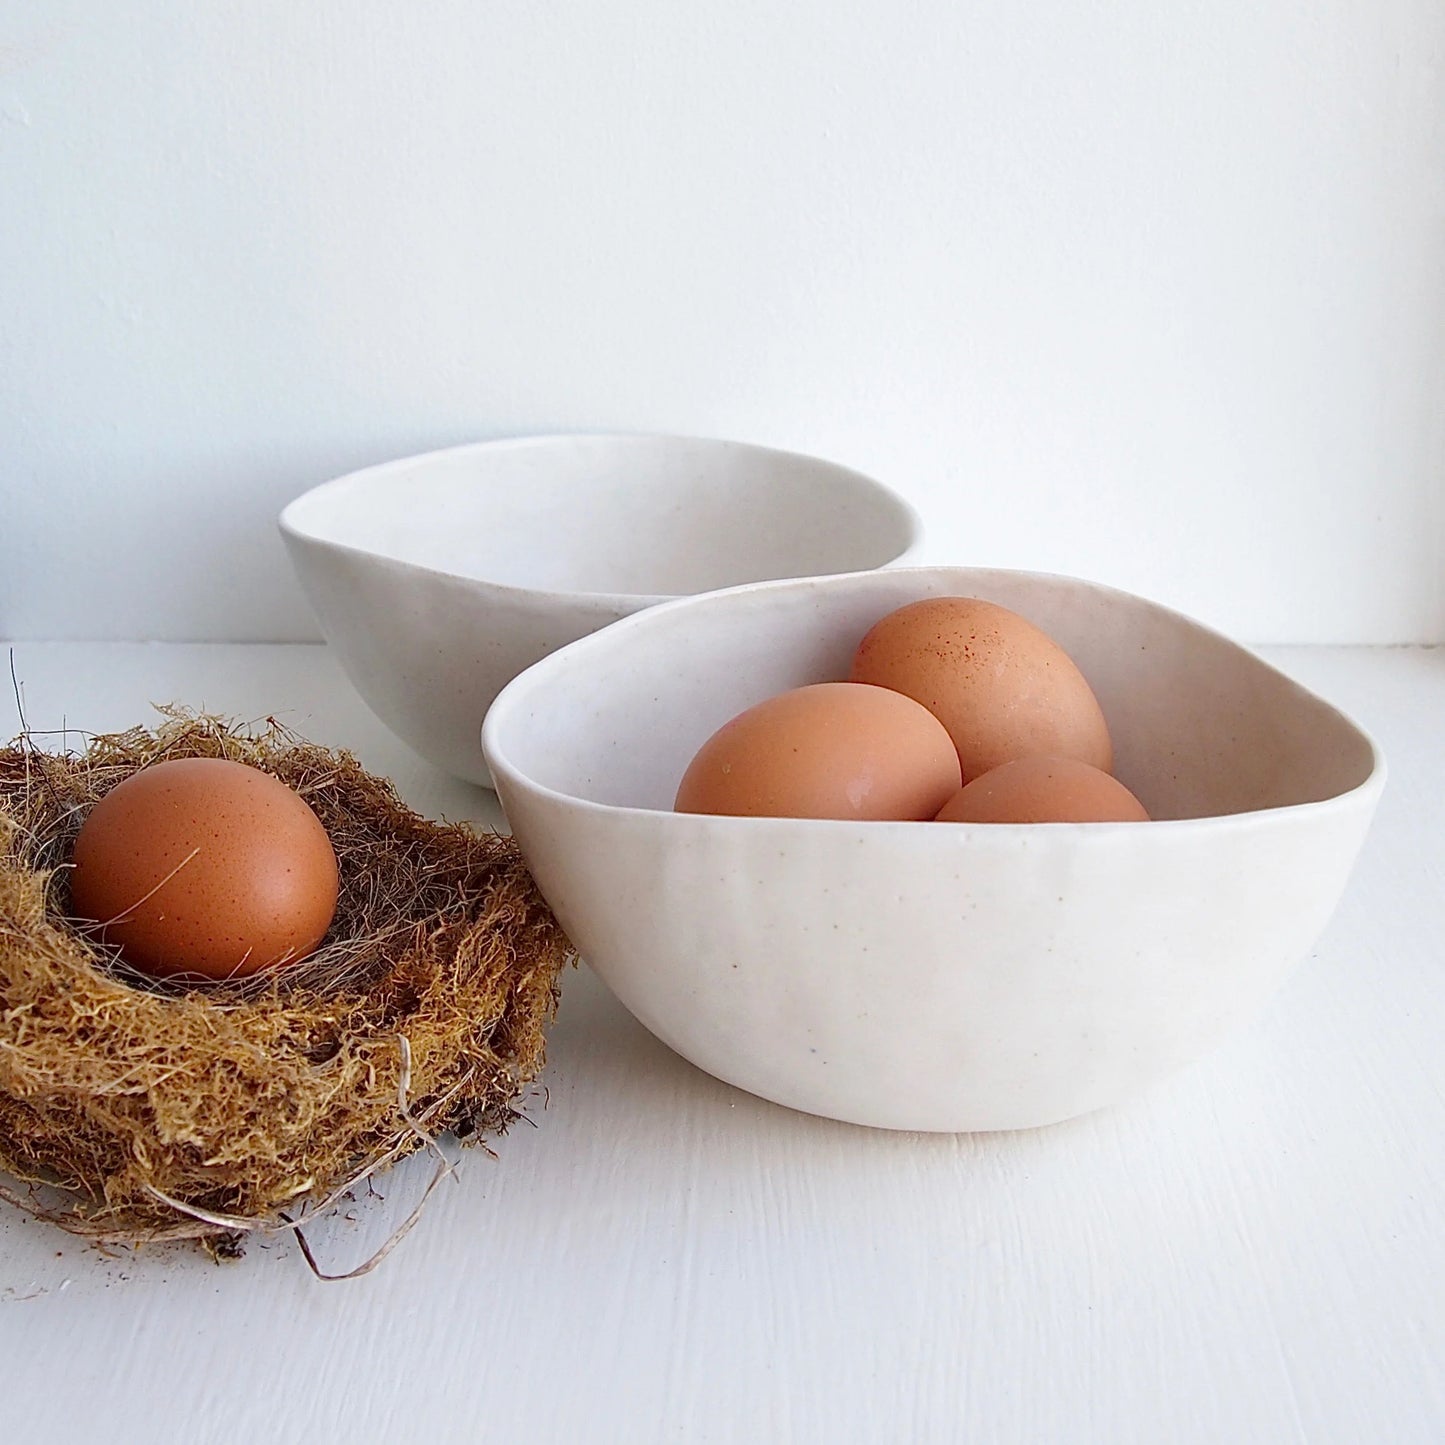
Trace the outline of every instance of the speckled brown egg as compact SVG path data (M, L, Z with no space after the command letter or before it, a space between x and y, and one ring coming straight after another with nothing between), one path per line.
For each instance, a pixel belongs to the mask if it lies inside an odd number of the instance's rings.
M73 912L100 924L103 941L118 946L127 963L152 976L191 974L217 979L245 976L303 958L319 945L335 913L339 882L336 855L325 829L308 804L290 787L260 770L226 759L190 758L155 763L120 783L93 808L76 839L71 886Z
M884 617L867 633L856 651L851 680L893 689L922 703L942 721L957 747L965 783L1012 759L1035 753L1071 756L1107 772L1112 770L1112 747L1106 721L1090 686L1066 652L1038 628L1011 610L976 598L942 597L912 603Z
M677 812L859 820L929 820L961 783L957 755L945 727L926 709L898 692L850 683L825 683L798 688L761 702L728 722L703 745L684 775L676 797Z
M954 795L937 814L938 822L1015 823L1084 822L1148 822L1148 814L1134 794L1111 775L1073 758L1034 755L1004 764L974 779Z

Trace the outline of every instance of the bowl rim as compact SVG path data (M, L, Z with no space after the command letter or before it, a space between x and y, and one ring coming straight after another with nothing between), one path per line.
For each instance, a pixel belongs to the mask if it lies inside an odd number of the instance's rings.
M568 599L626 613L700 596L705 593L644 593L562 589L526 586L448 570L322 535L298 521L297 514L309 506L367 480L403 472L420 464L482 453L551 448L562 444L652 442L697 444L747 452L760 457L817 464L861 482L895 514L907 541L891 558L852 571L775 579L771 581L811 580L819 576L844 576L895 567L919 552L924 536L923 518L916 508L891 487L869 474L824 456L726 438L670 432L588 431L530 433L473 441L406 455L354 469L320 483L291 499L278 514L277 525L286 543L316 547L445 580L483 586L519 599ZM735 587L766 585L746 581Z
M492 702L480 728L482 752L491 774L552 802L598 816L673 819L661 826L705 831L782 830L824 833L863 829L868 837L916 833L920 828L961 839L994 838L1001 841L1036 836L1040 828L1052 836L1135 837L1140 824L1132 822L950 823L904 820L851 820L680 813L670 809L604 803L552 788L519 769L495 743L510 708L549 671L575 664L576 655L608 646L662 614L768 590L820 588L868 574L854 572L756 582L672 599L628 616L555 651L511 679ZM1242 653L1306 699L1329 710L1367 744L1372 764L1366 776L1352 788L1315 801L1181 819L1150 819L1148 829L1195 832L1330 812L1358 805L1374 806L1388 779L1388 766L1381 744L1353 716L1295 679L1245 644L1175 608L1128 591L1071 574L951 564L888 568L891 575L933 576L941 572L984 572L1046 582L1082 583L1104 595L1144 605Z

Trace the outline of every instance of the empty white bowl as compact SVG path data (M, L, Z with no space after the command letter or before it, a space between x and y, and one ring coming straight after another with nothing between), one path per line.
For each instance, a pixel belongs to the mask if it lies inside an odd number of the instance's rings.
M537 437L476 444L409 458L356 472L315 488L284 508L279 526L322 630L360 694L386 724L424 756L459 777L489 784L478 741L480 723L497 692L516 674L557 648L618 619L673 596L759 580L868 569L896 562L918 541L918 520L909 505L867 476L815 458L731 442L643 435Z
M1340 896L1384 783L1384 762L1369 737L1339 712L1237 645L1183 617L1133 596L1068 578L993 571L931 568L765 584L680 601L633 617L545 659L502 692L486 721L483 740L500 798L537 881L581 954L644 1025L700 1068L765 1098L821 1115L882 1127L955 1131L1039 1126L1108 1105L1198 1056L1256 1013L1317 939ZM676 784L696 749L724 721L762 698L800 684L845 677L853 649L872 623L903 603L941 593L981 596L1015 609L1057 638L1091 681L1112 729L1119 775L1159 821L1141 824L973 825L712 817L671 813Z

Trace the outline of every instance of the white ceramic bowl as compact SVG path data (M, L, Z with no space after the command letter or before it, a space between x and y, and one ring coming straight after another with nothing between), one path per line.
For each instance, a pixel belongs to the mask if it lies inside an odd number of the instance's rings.
M731 442L642 435L536 437L478 444L404 459L344 476L304 494L281 513L280 529L324 634L360 693L380 719L425 757L458 776L489 785L478 741L480 724L495 695L512 677L557 648L647 606L680 595L759 580L869 569L894 563L916 544L920 528L912 508L870 477L815 458Z
M1040 1126L1107 1105L1198 1056L1257 1012L1318 937L1340 896L1384 783L1384 762L1369 737L1339 712L1229 640L1148 601L1073 579L1009 572L930 568L767 584L684 600L631 618L549 657L508 686L487 716L483 742L505 811L540 886L581 954L644 1025L700 1068L765 1098L822 1115L880 1127L954 1131ZM677 782L696 748L725 720L764 697L796 685L846 676L853 647L875 621L904 602L942 593L982 596L1017 610L1058 639L1089 677L1111 726L1119 774L1159 821L1143 824L992 826L707 817L669 812Z

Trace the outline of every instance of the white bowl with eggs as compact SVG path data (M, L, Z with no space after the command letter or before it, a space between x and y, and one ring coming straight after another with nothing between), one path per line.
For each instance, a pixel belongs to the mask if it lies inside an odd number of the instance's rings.
M382 721L423 756L458 777L490 785L477 737L482 720L498 691L520 672L559 647L644 608L675 597L760 580L872 569L897 563L919 542L919 518L905 502L871 477L818 458L734 442L651 435L563 435L485 442L403 459L349 474L311 490L288 505L279 517L282 535L324 635L360 694Z
M1373 741L1343 714L1227 638L1152 602L1082 580L1016 572L944 568L899 570L752 585L675 602L632 617L547 657L504 689L487 716L482 741L501 801L539 886L583 958L655 1036L708 1073L769 1100L830 1118L895 1129L970 1131L1042 1126L1112 1104L1200 1056L1255 1015L1319 937L1342 893L1384 784L1385 764ZM986 824L715 816L673 812L677 784L700 747L724 722L764 699L801 685L847 678L855 647L878 619L909 602L947 594L982 597L1018 612L1063 645L1094 690L1112 737L1115 772L1155 822Z

